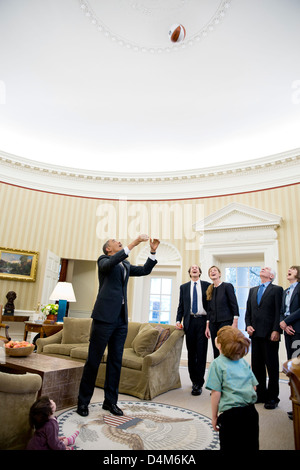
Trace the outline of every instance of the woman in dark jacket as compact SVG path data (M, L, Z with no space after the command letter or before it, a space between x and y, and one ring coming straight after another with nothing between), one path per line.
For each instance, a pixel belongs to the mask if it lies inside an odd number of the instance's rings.
M220 328L227 325L231 325L236 328L238 324L239 310L233 284L221 281L221 270L216 266L211 266L208 271L208 274L213 283L208 288L206 293L208 302L206 334L207 338L211 337L214 355L215 359L219 354L219 350L215 347L215 339Z

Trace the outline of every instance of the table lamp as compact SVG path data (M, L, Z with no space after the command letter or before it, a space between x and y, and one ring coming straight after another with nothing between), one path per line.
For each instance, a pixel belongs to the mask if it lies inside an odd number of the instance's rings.
M76 302L76 300L73 288L71 283L65 282L58 282L51 295L50 294L49 300L59 301L59 305L57 317L57 322L63 322L63 318L65 317L67 305L67 302Z

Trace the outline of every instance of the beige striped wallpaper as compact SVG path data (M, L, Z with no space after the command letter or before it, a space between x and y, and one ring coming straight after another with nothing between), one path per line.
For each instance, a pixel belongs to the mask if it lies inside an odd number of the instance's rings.
M36 282L29 282L0 280L0 303L6 303L6 293L12 289L18 294L15 303L16 310L34 310L39 301L47 250L54 252L63 258L86 260L96 260L101 252L102 243L111 236L119 238L126 243L128 234L131 238L136 234L146 231L159 231L162 227L152 227L151 210L155 212L165 206L175 208L179 217L169 225L162 215L161 222L164 230L159 236L176 246L182 255L183 261L183 281L186 281L186 273L189 266L200 259L198 249L186 250L186 236L196 236L190 233L186 234L187 223L195 223L200 213L205 217L231 203L236 202L282 216L283 222L278 230L279 252L279 262L278 283L286 287L285 274L291 264L300 264L300 247L299 243L300 229L299 219L300 203L299 184L279 188L248 193L189 200L159 202L155 201L132 201L122 202L58 195L18 187L3 183L0 188L1 225L0 232L0 247L39 251L39 258ZM138 253L138 248L130 256L133 263Z

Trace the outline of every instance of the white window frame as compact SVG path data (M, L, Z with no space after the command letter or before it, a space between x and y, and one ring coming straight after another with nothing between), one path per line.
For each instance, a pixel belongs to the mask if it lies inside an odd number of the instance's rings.
M129 317L131 321L144 322L142 323L149 322L149 307L150 285L150 281L152 277L161 277L172 278L172 298L171 307L170 324L175 324L179 297L179 289L182 282L182 259L180 253L174 245L165 242L161 242L157 251L157 257L158 263L154 268L150 275L134 278L132 315L129 311ZM149 253L149 249L146 248L139 253L136 264L144 264Z

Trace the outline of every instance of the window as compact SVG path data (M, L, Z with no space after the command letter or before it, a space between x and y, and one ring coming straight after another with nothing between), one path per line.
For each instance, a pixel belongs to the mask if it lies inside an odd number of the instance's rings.
M238 304L239 306L239 315L238 328L244 332L245 330L245 317L246 305L250 288L258 285L260 281L259 273L261 268L257 266L243 267L245 266L232 266L225 269L226 282L230 282L234 286Z
M168 324L170 323L171 311L172 289L172 279L164 277L160 278L155 277L151 278L150 287L149 315L149 323L161 323Z

